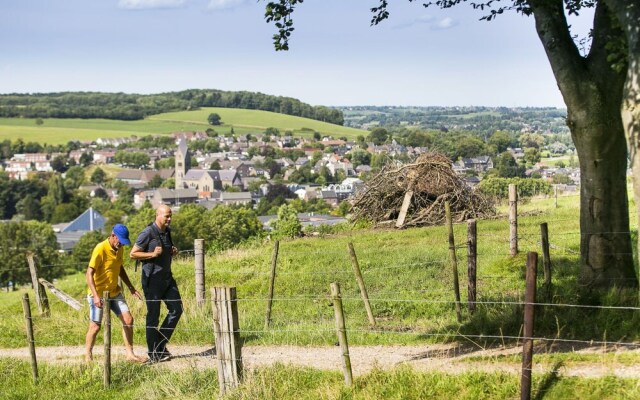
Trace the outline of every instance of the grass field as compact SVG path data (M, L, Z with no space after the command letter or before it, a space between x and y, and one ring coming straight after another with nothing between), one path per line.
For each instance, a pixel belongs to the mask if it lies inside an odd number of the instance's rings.
M99 119L43 119L43 124L38 126L34 119L10 118L0 118L0 140L14 140L21 138L26 142L34 142L50 144L63 144L73 140L87 141L102 138L109 138L163 134L186 131L203 131L210 127L222 134L227 134L233 129L236 134L261 133L267 128L272 127L279 129L283 133L289 130L297 136L312 137L314 131L337 137L345 136L353 140L359 135L367 135L366 131L326 123L309 119L264 111L220 108L206 108L196 111L188 111L155 115L139 121L123 121ZM210 113L218 113L221 117L223 125L214 127L208 124L207 118Z
M511 303L524 301L524 268L527 250L540 252L539 223L548 222L553 264L553 302L565 304L579 304L586 301L575 283L578 274L580 233L575 196L559 197L559 208L554 208L551 199L533 200L520 206L519 212L525 214L519 221L520 255L514 258L509 257L508 220L502 219L478 222L478 298L484 302L473 316L463 309L463 323L457 323L451 292L452 277L446 231L443 227L380 231L356 230L324 238L318 237L282 242L280 247L275 297L272 314L272 329L263 330L269 280L272 244L266 243L209 256L206 261L206 287L224 285L237 286L241 327L253 333L245 338L245 343L254 345L265 344L325 345L334 343L332 308L328 307L330 282L340 282L350 329L350 343L365 345L458 341L464 334L506 338L518 335L522 320L521 307ZM538 334L580 340L615 340L619 338L634 340L640 337L637 327L640 314L623 310L600 310L559 307L548 313L538 323ZM201 309L194 306L195 294L192 258L184 258L175 265L174 270L187 305L182 325L191 329L176 332L173 341L186 344L207 344L211 337L208 306ZM75 311L53 298L53 312L62 318L40 319L38 341L44 346L78 344L85 333L84 311ZM23 346L21 300L25 288L13 293L0 293L0 319L5 327L0 332L0 347ZM347 247L348 242L353 242L378 324L375 330L370 328L353 274ZM83 299L86 288L83 272L58 281L59 288L78 299ZM455 224L456 240L463 245L458 251L460 286L466 288L465 244L467 224ZM618 304L635 303L634 295L612 297L600 301ZM134 315L144 315L144 304L135 300L131 306ZM144 336L143 325L136 328L136 337ZM131 273L133 282L139 286L139 274ZM593 323L585 325L583 321L587 316ZM462 290L463 303L467 291Z
M351 230L341 234L280 242L271 328L263 328L273 243L262 243L206 257L206 287L227 285L237 287L241 336L246 345L304 345L333 346L335 342L335 325L329 292L330 282L340 282L350 345L457 343L480 348L517 343L521 334L525 260L527 251L540 252L540 223L548 222L554 283L547 305L536 317L536 359L551 363L590 361L588 356L580 356L572 351L551 352L560 342L572 350L588 346L594 341L612 344L640 341L640 313L636 308L639 299L636 291L612 291L596 300L577 287L580 239L577 196L560 197L557 209L551 199L535 199L519 204L519 257L509 257L509 224L506 218L478 221L478 310L472 315L466 308L466 224L454 225L462 299L462 322L457 322L451 287L452 273L445 227L418 228L403 230ZM406 368L371 372L357 378L352 388L345 388L339 373L277 365L252 372L243 386L228 399L318 399L409 399L442 398L480 399L513 398L518 396L518 376L498 373L474 373L451 376L444 373L423 373ZM217 391L216 372L155 370L123 365L116 367L115 388L103 398L211 398ZM560 378L548 375L534 375L534 390L544 391L539 398L568 399L607 399L638 398L640 386L636 380L617 378ZM185 303L185 313L171 342L175 344L211 346L211 306L196 307L192 257L183 257L173 269ZM29 382L29 364L0 360L0 368L18 381L15 399L26 393L37 393L37 398L53 399L65 389L60 381L71 380L75 386L100 390L100 371L86 367L46 366L44 387L52 387L52 396ZM36 346L82 345L86 329L86 311L73 311L50 295L53 318L34 317ZM24 347L25 341L21 295L33 292L26 287L12 293L0 293L0 347ZM347 243L353 242L378 325L374 329L369 326L347 251ZM86 290L82 272L56 282L62 290L81 300ZM144 336L144 303L130 300L133 316L137 316L135 336L139 342ZM640 363L640 353L626 354L624 363ZM583 308L569 306L595 302L601 308ZM11 382L5 373L0 375L0 387ZM86 393L77 391L72 398L88 398ZM139 286L139 275L131 272L135 286ZM113 334L114 345L122 344L120 336ZM472 360L468 362L487 362L492 360ZM539 285L543 276L539 268Z

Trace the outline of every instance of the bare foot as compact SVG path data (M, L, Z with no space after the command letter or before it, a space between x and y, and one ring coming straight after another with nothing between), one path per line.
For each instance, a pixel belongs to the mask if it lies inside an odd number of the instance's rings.
M136 363L143 363L147 362L148 358L143 356L132 355L128 355L127 358L128 361Z
M93 360L92 354L85 354L85 363L91 363Z

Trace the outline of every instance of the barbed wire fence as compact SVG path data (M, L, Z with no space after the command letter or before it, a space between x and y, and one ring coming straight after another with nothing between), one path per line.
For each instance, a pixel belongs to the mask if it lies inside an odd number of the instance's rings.
M232 269L215 269L208 271L207 282L215 285L233 281L237 282L239 297L226 302L238 306L237 329L220 329L219 334L241 334L259 343L280 342L306 345L314 343L333 344L340 333L332 308L337 298L329 289L332 282L340 282L345 294L338 296L345 310L343 334L347 337L363 343L372 338L382 343L392 342L401 336L419 340L455 343L448 352L464 352L464 345L482 349L497 343L501 346L535 342L550 349L564 344L573 348L596 347L611 349L640 347L640 343L629 339L609 340L602 337L585 338L578 335L563 337L561 330L552 336L525 334L520 330L504 333L473 331L461 328L473 319L472 313L465 313L463 324L459 325L442 319L430 324L429 318L417 319L411 324L398 323L407 315L437 311L451 312L460 301L455 299L448 284L454 276L449 267L452 261L443 251L431 255L420 261L407 261L399 257L397 261L381 260L381 255L391 249L382 248L369 251L358 251L364 284L384 278L385 284L367 288L369 295L367 299L362 299L362 287L357 284L353 270L348 266L348 251L336 249L322 252L325 256L331 253L335 256L327 261L317 271L301 271L281 268L270 272L266 267L253 270L242 265ZM479 269L478 282L495 284L479 285L481 289L477 299L472 302L486 315L493 313L499 314L505 310L517 317L523 317L526 307L532 307L545 315L559 309L575 309L590 313L595 311L638 314L640 308L633 306L614 306L532 301L526 299L525 285L505 286L503 281L514 274L496 274ZM559 239L548 244L553 257L577 257L580 251L566 237L580 237L580 231L570 231L550 235ZM296 279L297 291L288 295L259 295L267 285L268 278L275 278L276 273L279 278ZM212 337L211 321L217 317L214 312L210 318L203 318L201 324L180 324L175 333ZM542 242L540 235L532 232L538 221L530 219L516 236L526 248L540 249ZM501 240L490 234L480 234L477 238L493 240L490 246L476 254L481 265L483 258L496 255L494 246L501 246L503 255L513 239ZM402 283L397 276L411 269L419 269L430 273L408 287L393 286ZM214 309L215 305L204 306L191 297L184 297L185 310L201 317ZM326 355L328 363L346 368L344 358L350 352L342 348L336 355ZM285 254L284 265L291 266L296 256L309 257L309 251L289 249ZM264 326L257 310L271 303L277 305ZM368 301L373 305L372 312L378 324L372 324L365 316L362 305ZM257 277L266 282L258 287L242 287L249 277ZM230 388L236 385L227 376L219 381L220 387ZM35 324L50 318L43 316L24 317ZM148 328L139 317L134 325L138 331ZM241 357L226 356L225 361L243 362ZM190 254L198 255L191 249L182 255L188 261L192 260ZM533 371L531 364L522 367L522 375ZM463 267L458 274L462 280L469 277ZM206 356L219 361L220 355L209 352ZM78 323L77 318L63 319L62 323ZM36 336L27 340L35 346L39 341ZM466 243L453 248L457 251L467 247ZM455 232L459 237L463 226L458 225Z

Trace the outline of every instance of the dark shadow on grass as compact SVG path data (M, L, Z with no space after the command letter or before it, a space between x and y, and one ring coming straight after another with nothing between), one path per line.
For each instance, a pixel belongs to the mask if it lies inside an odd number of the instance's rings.
M640 311L633 309L638 303L638 293L632 290L612 290L608 292L590 291L577 286L579 268L575 259L556 257L552 261L553 284L548 294L541 290L543 286L543 268L538 268L538 294L536 302L547 304L536 306L534 336L541 339L535 341L534 351L538 354L553 353L566 353L589 348L596 348L606 353L624 348L639 349ZM424 333L420 338L432 341L434 336L450 337L451 348L422 354L418 358L441 357L455 357L491 349L510 348L521 345L522 329L524 313L523 299L524 287L524 265L519 272L522 279L522 293L483 294L483 285L478 285L478 302L476 312L470 315L466 307L466 300L462 298L463 324L453 323ZM451 303L451 314L455 315L454 305ZM604 307L582 307L582 305L599 306Z
M554 384L560 380L559 373L559 369L563 366L563 362L557 362L553 367L551 371L546 374L542 380L532 400L542 400L547 392L549 391Z
M171 358L176 359L188 358L201 357L212 357L216 356L216 350L215 346L211 348L200 352L187 354L175 355Z

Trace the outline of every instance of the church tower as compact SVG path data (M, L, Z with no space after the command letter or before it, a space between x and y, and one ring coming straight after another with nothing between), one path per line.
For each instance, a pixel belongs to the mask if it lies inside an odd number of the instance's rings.
M185 138L181 138L178 143L176 152L175 153L175 173L174 177L175 181L175 188L176 190L185 188L184 175L185 177L186 173L190 168L190 158Z

